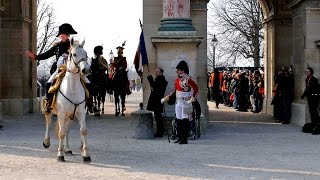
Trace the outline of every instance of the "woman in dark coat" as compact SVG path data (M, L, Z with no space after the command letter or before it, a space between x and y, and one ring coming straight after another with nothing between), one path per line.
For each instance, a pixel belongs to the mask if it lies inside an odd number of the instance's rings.
M148 101L147 110L155 112L154 113L157 127L157 131L155 135L155 137L163 137L163 118L161 114L163 111L163 105L161 102L161 100L164 96L166 88L168 83L165 78L163 74L163 69L159 68L158 67L155 71L156 77L154 80L151 74L147 78L150 84L151 89L151 93Z

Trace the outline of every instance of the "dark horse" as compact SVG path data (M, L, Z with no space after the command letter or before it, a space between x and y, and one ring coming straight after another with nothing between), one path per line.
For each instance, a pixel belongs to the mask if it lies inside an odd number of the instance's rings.
M99 66L95 64L92 64L91 68L92 72L90 79L92 86L92 94L94 103L97 107L99 111L99 112L104 113L104 106L105 98L106 94L109 89L109 82L108 73L105 73L105 69L103 69L99 68ZM98 116L101 114L99 113L100 114L95 114Z
M115 116L119 116L120 112L120 98L121 100L121 115L124 116L125 116L124 111L126 110L125 105L125 100L127 93L127 86L128 80L127 75L127 71L123 71L119 70L114 73L113 78L111 82L111 84L114 96L115 108Z

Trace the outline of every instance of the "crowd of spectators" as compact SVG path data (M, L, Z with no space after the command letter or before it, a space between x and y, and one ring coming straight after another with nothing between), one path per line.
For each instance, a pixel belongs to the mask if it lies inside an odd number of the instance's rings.
M246 70L240 71L236 69L229 71L225 70L219 71L216 67L213 72L208 74L208 101L215 101L216 105L216 108L219 108L219 104L226 106L232 107L238 111L246 112L249 110L254 113L259 113L262 109L263 100L264 96L264 74L261 69L253 70Z
M263 69L243 70L233 69L232 71L224 70L219 70L215 68L212 73L208 73L208 90L207 97L208 101L215 101L216 108L219 108L219 104L233 108L237 111L244 112L250 111L253 113L257 113L262 112L264 95L264 73ZM275 76L275 83L273 91L273 98L271 103L274 107L274 115L273 115L275 122L285 124L289 123L291 116L291 104L293 100L293 82L292 67L282 66Z

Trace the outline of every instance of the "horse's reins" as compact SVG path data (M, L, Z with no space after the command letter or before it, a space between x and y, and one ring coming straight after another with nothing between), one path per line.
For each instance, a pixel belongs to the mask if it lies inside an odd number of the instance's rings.
M73 102L60 91L60 88L59 90L60 94L63 95L64 99L65 98L71 103L75 106L73 114L71 118L69 119L73 120L74 118L75 112L77 107L81 104L86 101L86 96L85 94L85 99L81 102L77 104ZM79 68L78 64L83 61L87 61L86 60L85 58L80 59L78 63L76 63L72 55L71 54L70 52L69 55L70 59L72 59L72 60L78 69L78 71L76 72L74 72L67 68L67 72L69 72L75 74L79 73L80 71L79 72Z
M73 120L74 118L75 112L77 107L81 104L86 101L86 98L81 102L77 104L73 102L60 91L60 88L59 90L60 94L64 96L62 97L64 97L71 103L75 106L73 114L71 118L69 119Z

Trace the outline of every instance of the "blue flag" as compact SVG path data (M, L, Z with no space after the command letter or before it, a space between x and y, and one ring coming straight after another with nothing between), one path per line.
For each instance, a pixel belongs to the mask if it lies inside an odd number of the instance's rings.
M148 65L148 59L146 49L144 37L143 30L142 31L140 35L138 47L136 53L134 60L134 63L136 71L141 78L143 70L143 65Z

